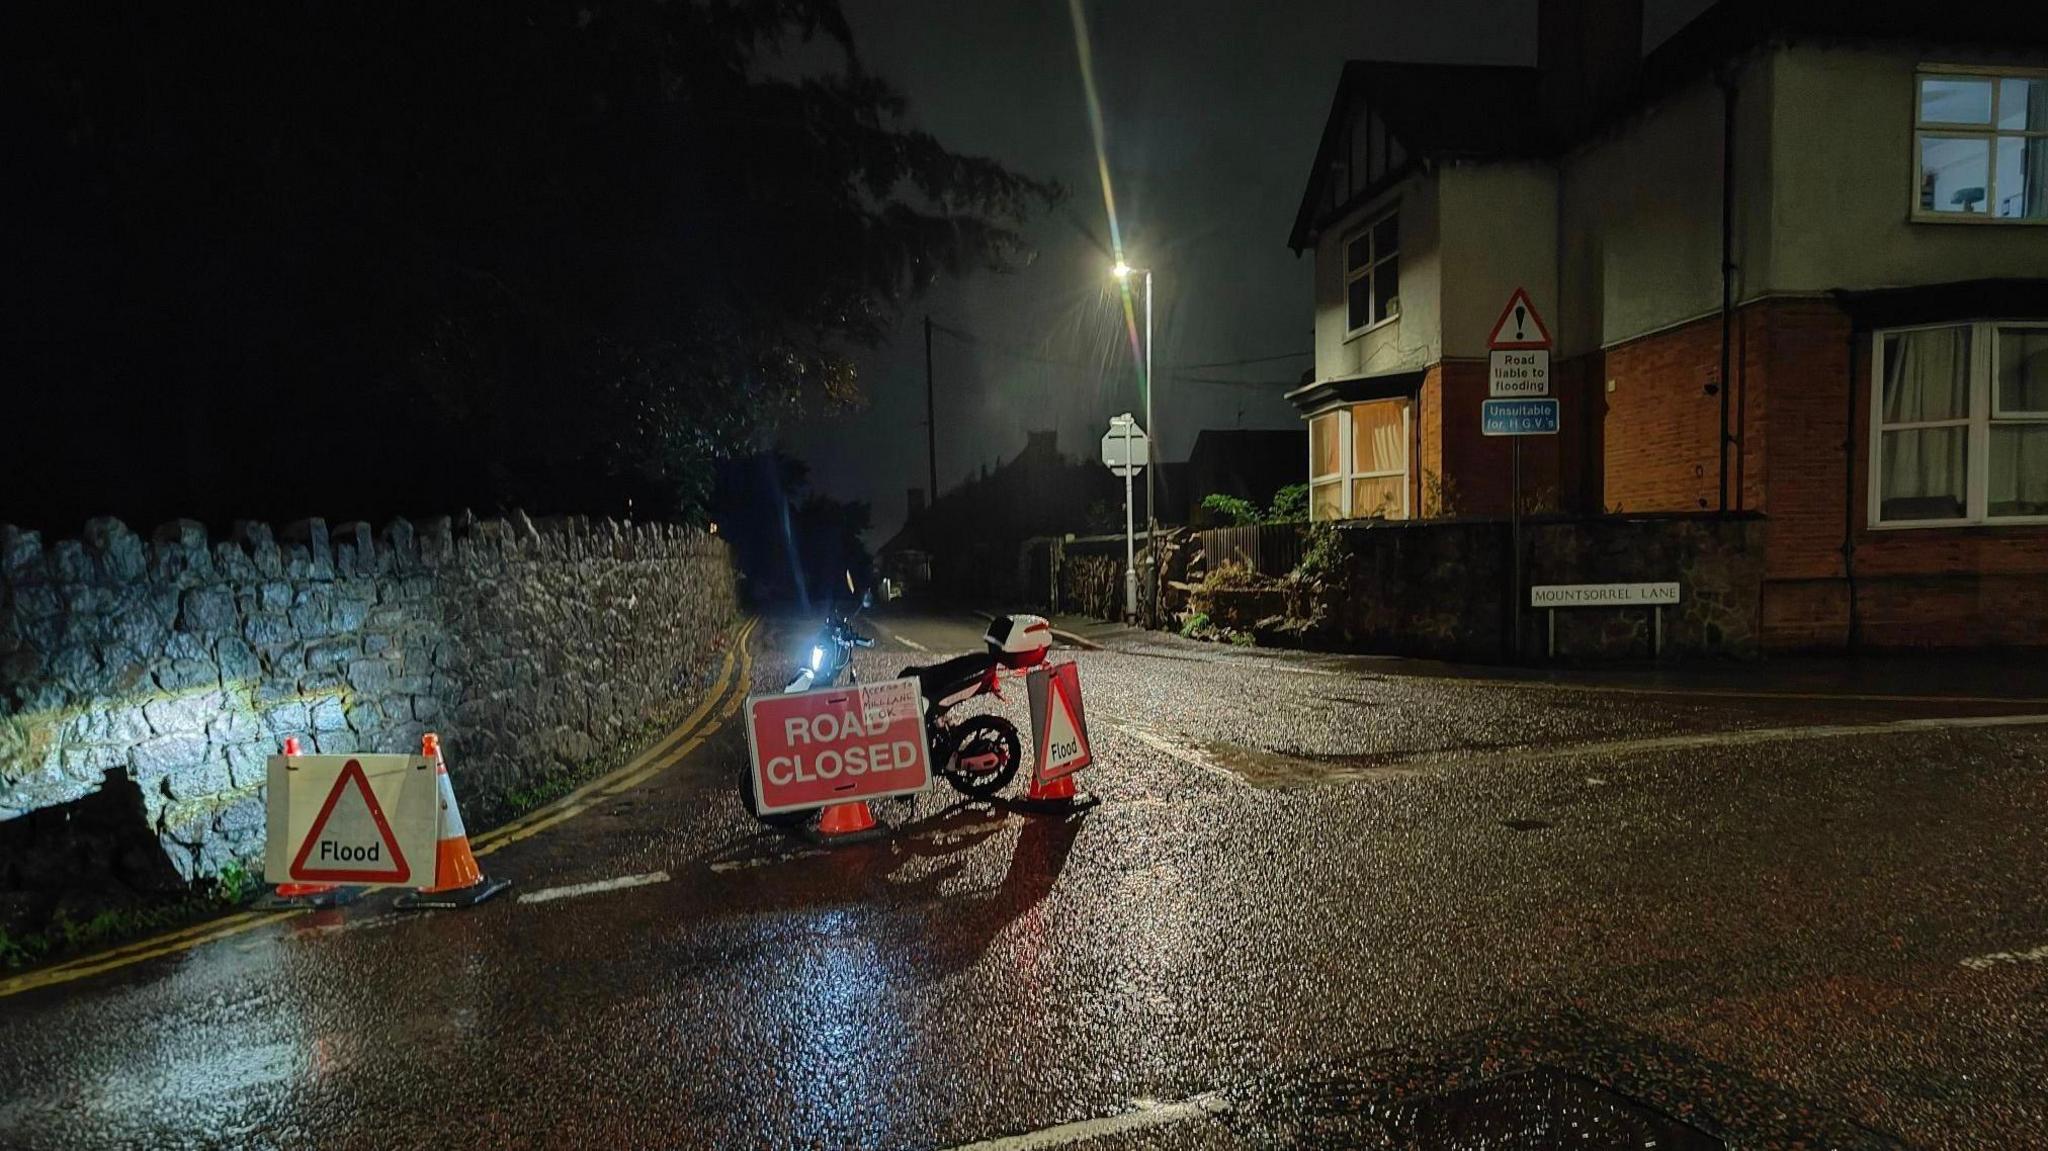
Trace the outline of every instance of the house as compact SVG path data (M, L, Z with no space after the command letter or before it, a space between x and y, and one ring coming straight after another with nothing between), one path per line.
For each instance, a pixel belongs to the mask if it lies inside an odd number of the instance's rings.
M1640 0L1542 0L1535 67L1353 62L1345 66L1289 243L1315 255L1315 377L1289 394L1307 421L1314 517L1500 515L1510 502L1509 440L1480 435L1489 336L1515 288L1525 289L1553 339L1551 393L1561 401L1558 435L1522 438L1524 508L1582 514L1750 513L1768 523L1760 624L1765 648L2048 643L2048 22L2039 3L1995 1L1956 10L1835 0L1722 0L1644 57Z

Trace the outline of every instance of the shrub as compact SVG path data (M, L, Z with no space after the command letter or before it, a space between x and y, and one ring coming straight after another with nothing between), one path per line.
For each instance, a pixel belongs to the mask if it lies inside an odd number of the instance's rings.
M1288 523L1304 521L1309 518L1309 491L1307 483L1299 483L1282 487L1275 493L1267 517L1267 522Z
M1261 519L1259 509L1249 501L1242 498L1221 493L1212 493L1204 498L1201 505L1202 509L1213 514L1229 526L1241 526L1259 523Z

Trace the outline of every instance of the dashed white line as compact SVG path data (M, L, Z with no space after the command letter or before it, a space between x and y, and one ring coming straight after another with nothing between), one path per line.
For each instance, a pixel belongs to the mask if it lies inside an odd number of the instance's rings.
M546 889L521 894L517 901L522 903L539 903L667 882L672 878L666 870L649 873Z
M1176 1102L1162 1103L1143 1099L1133 1101L1132 1109L1119 1114L1075 1122L1018 1135L1002 1137L958 1146L951 1151L1025 1151L1072 1146L1110 1135L1168 1125L1225 1113L1231 1110L1228 1102L1218 1093L1207 1093Z
M1984 955L1966 958L1960 961L1961 966L1975 970L1987 970L2002 964L2018 964L2048 962L2048 945L2042 945L2026 951L2016 952L1997 952Z
M889 638L911 649L929 654L931 649L893 630L878 623L873 623L875 628Z
M1111 721L1111 725L1145 744L1174 758L1236 785L1242 785L1246 782L1238 775L1216 763L1198 748L1178 742L1139 725L1127 722Z

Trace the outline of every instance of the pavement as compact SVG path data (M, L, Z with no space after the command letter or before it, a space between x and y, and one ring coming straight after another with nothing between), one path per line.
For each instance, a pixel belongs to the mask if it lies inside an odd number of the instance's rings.
M398 914L381 895L332 912L242 917L0 985L0 1147L764 1147L1195 1149L1251 1147L2048 1147L2048 697L2021 672L1960 680L1776 667L1537 676L1217 646L1103 630L1056 655L1079 663L1097 761L1081 777L1104 801L1081 816L1033 816L936 792L877 805L896 833L883 841L824 850L762 830L738 804L740 684L774 691L806 639L797 621L766 622L724 696L622 773L491 839L485 869L515 880L510 893L472 910ZM880 616L860 666L871 677L976 646L983 621L965 616ZM1023 691L996 705L1021 719Z

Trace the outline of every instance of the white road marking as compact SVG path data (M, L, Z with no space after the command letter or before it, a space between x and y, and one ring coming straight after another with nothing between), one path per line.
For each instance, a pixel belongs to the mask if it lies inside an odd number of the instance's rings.
M1405 760L1474 760L1493 761L1503 759L1526 762L1586 755L1695 750L1716 747L1956 729L2039 726L2048 725L2048 714L2033 715L1927 718L1852 725L1814 725L1780 728L1738 729L1699 734L1604 741L1545 748L1504 749L1484 755L1422 753L1401 758Z
M667 882L672 878L666 870L541 890L521 894L517 901L522 903L538 903Z
M1197 747L1181 743L1136 724L1112 720L1111 725L1145 744L1174 758L1241 787L1247 782L1240 776L1215 762Z
M878 623L872 623L875 628L889 638L911 649L929 654L931 649L889 628Z
M813 850L796 851L784 854L752 857L714 862L709 865L709 870L716 872L730 872L761 867L797 859L827 854L822 850Z
M1178 1102L1164 1103L1142 1099L1133 1101L1133 1109L1116 1115L1066 1124L1024 1134L997 1138L958 1146L951 1151L1025 1151L1072 1146L1109 1135L1168 1125L1229 1112L1229 1103L1216 1093L1205 1093Z
M1975 970L1987 970L2001 964L2018 964L2048 962L2048 945L2042 945L2023 952L1999 952L1967 958L1960 961L1961 966Z

